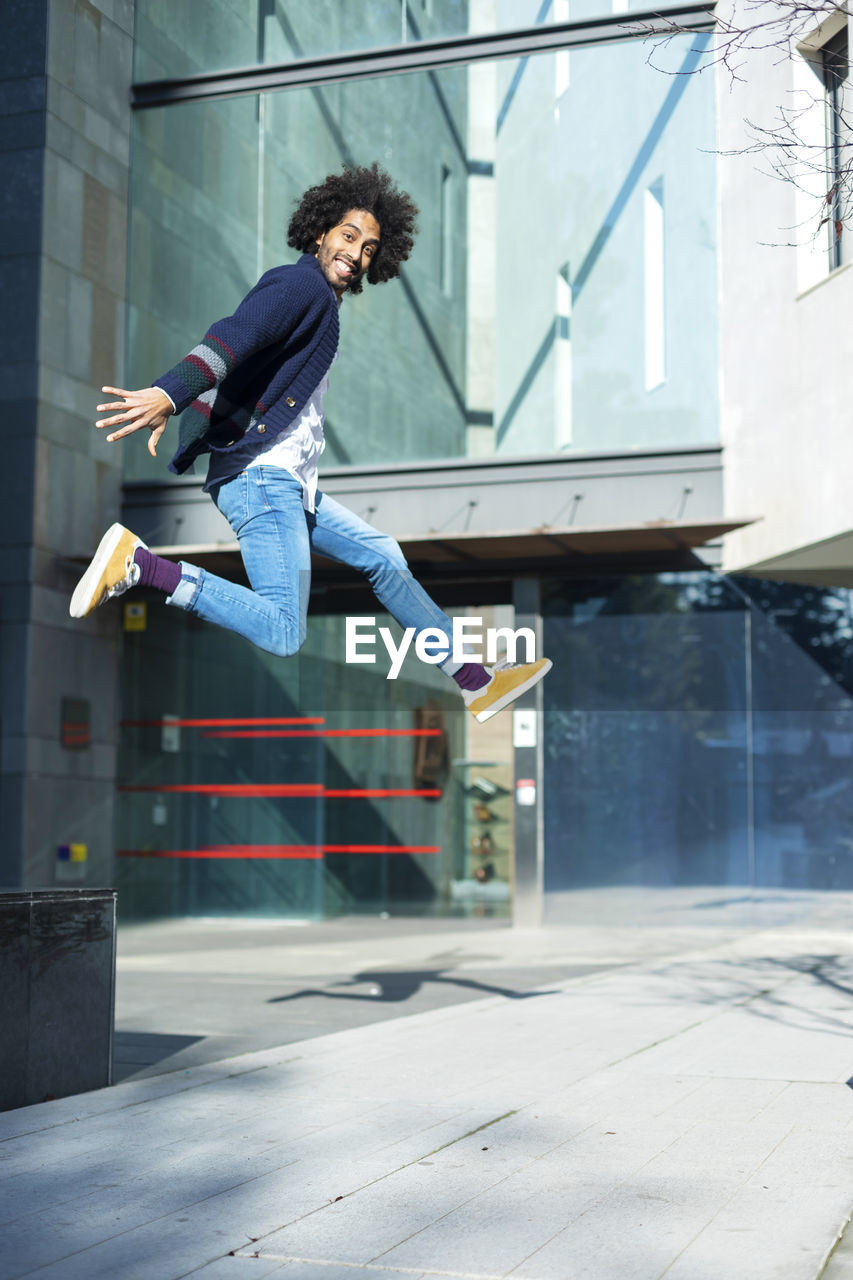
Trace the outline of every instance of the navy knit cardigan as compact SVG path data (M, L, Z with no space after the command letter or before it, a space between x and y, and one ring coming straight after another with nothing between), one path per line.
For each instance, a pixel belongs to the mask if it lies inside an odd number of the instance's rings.
M297 417L332 364L339 339L338 300L314 256L305 253L296 264L276 267L265 273L232 315L214 323L201 341L180 363L152 384L169 393L181 418L178 449L169 466L177 475L187 471L202 453L212 453L205 489L238 473Z

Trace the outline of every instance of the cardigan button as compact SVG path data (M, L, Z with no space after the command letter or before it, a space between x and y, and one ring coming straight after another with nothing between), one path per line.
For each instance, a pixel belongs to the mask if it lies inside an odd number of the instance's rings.
M266 430L266 428L265 424L260 424L257 429L259 434L264 434Z
M296 402L294 398L290 397L286 397L286 404L290 407L294 407Z

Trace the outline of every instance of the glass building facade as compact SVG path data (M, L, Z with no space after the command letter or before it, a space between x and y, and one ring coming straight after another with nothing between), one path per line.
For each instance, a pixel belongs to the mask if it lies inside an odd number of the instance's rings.
M548 585L545 645L563 659L549 682L546 727L546 894L552 911L561 912L561 896L573 889L607 885L733 885L814 889L853 888L853 846L850 839L853 744L851 645L853 638L853 594L848 590L809 587L700 571Z
M287 220L302 191L345 162L380 162L420 205L420 236L401 280L344 301L340 355L326 403L326 466L686 450L719 442L715 225L717 216L714 81L700 71L711 36L698 31L655 44L634 39L245 94L138 109L134 115L127 385L144 385L178 361L214 319L232 310L265 269L294 257L285 247ZM513 718L473 725L443 675L409 657L399 680L387 681L383 667L345 667L342 616L316 591L304 650L285 662L152 601L144 630L125 632L118 850L121 897L126 915L242 912L314 916L354 911L509 912L514 888ZM539 574L543 650L556 664L543 686L541 779L545 904L556 919L575 890L608 885L744 885L850 888L853 864L846 820L849 801L851 593L720 576L697 560L691 570L623 574L610 565ZM137 0L135 77L138 83L366 50L602 18L614 10L567 0L379 0L370 4L219 0L182 4ZM513 614L495 568L484 572L474 612L510 624ZM164 460L126 449L128 482L162 481Z
M702 33L675 37L651 51L643 40L596 47L137 111L134 119L128 377L137 386L171 367L217 317L232 310L264 270L295 255L285 245L288 218L302 191L345 162L381 162L414 197L421 211L417 245L400 283L346 301L339 358L327 402L327 465L628 449L710 443L718 439L716 382L714 85L711 76L694 74L711 37ZM354 6L339 3L257 5L257 21L242 27L238 17L256 6L221 4L224 23L204 22L204 40L221 40L220 52L204 47L194 67L185 62L194 41L181 29L194 5L138 4L137 74L172 74L217 65L221 58L277 61L336 48L345 31L351 42L399 40L401 4L359 5L365 28L344 23ZM433 0L424 27L448 35L552 20L560 6L443 3ZM138 449L127 457L128 479L159 477L159 465Z
M392 909L429 914L452 907L452 885L465 879L465 793L450 782L451 760L463 758L463 721L452 686L436 669L415 661L394 682L378 667L347 668L344 663L344 618L312 617L307 645L287 662L254 649L243 639L161 606L150 609L148 628L125 637L117 883L127 915L248 913L311 916Z

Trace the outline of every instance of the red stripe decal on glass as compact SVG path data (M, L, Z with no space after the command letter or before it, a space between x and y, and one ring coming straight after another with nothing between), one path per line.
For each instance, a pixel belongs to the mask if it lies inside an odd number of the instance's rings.
M365 788L363 789L324 789L322 798L388 798L407 797L440 798L442 794L441 789L395 789Z
M202 736L206 738L297 738L320 737L391 737L400 736L413 737L438 736L443 732L439 729L331 729L309 730L243 730L206 732Z
M437 854L441 851L439 846L342 845L310 845L216 845L184 850L117 850L115 856L125 858L134 857L170 859L189 858L219 859L224 858L308 859L317 860L327 853L382 854L416 853L421 854Z
M254 798L268 797L277 798L388 798L407 797L438 798L443 793L438 789L382 789L378 788L326 789L320 784L166 784L160 785L120 784L116 790L127 793L201 794L223 797Z

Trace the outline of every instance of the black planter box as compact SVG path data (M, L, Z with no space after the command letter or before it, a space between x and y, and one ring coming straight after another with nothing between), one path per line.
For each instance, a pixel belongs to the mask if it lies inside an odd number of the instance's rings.
M0 890L0 1111L110 1085L112 1078L112 1049L114 1016L116 891L111 889Z

